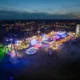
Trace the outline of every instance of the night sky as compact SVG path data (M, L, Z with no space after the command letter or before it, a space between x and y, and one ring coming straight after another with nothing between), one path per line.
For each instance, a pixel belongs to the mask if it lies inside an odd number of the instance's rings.
M59 19L57 18L62 19L60 18L65 19L67 18L72 19L74 18L79 19L80 17L80 0L0 0L0 19L39 19L37 18L42 19L42 18L47 19ZM37 17L36 15L37 13Z

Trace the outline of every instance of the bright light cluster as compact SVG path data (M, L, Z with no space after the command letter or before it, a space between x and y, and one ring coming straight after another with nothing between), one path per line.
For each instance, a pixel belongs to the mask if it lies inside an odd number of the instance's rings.
M57 31L53 31L47 34L44 34L40 36L39 35L37 36L33 36L29 38L27 38L24 40L18 40L14 41L15 43L16 44L12 44L12 43L8 45L9 50L12 51L12 49L16 48L14 49L19 50L26 49L26 52L25 50L26 54L30 54L28 53L33 54L34 54L38 51L36 50L39 50L39 48L50 48L54 50L57 50L59 47L61 45L65 42L73 37L74 33L70 32L70 33L65 32L67 31L61 31L55 32ZM26 48L31 47L28 49Z

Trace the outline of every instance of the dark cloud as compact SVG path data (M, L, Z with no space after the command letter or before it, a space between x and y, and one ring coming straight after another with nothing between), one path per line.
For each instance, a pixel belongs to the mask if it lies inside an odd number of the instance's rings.
M25 12L11 11L4 10L0 10L0 20L14 19L75 19L75 16L71 14L61 14L63 15L57 14L51 14L51 15L47 13L36 13L36 10L35 13Z

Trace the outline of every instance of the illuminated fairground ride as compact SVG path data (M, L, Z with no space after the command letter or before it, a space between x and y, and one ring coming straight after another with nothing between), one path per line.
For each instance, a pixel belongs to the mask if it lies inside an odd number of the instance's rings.
M9 54L14 54L12 55L13 57L15 53L16 54L15 50L17 50L17 51L25 49L24 53L28 54L29 55L35 54L40 48L51 48L53 50L57 50L63 43L72 38L76 36L73 35L76 33L70 32L68 33L64 31L59 31L57 32L53 31L47 34L44 34L40 36L41 35L35 36L33 36L29 38L27 38L24 40L16 40L14 44L10 43L12 44L10 44L6 46L10 49L8 50L12 52Z

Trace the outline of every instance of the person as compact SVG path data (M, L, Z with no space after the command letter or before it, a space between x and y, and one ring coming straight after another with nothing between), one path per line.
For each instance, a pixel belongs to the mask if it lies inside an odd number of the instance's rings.
M40 34L40 30L38 30L37 33Z
M9 60L10 62L15 64L19 62L18 58L17 57L16 51L13 49L14 50L10 51L9 56L10 54L10 59Z
M51 55L52 55L52 49L50 48L48 48L48 54Z

